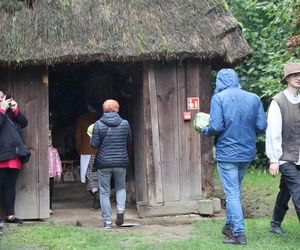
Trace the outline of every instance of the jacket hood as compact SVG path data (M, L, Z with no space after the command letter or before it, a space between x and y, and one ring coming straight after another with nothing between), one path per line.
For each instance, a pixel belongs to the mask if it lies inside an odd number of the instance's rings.
M122 119L117 112L106 112L108 113L103 113L102 118L101 116L100 121L107 125L107 126L112 127L118 126L122 121Z
M216 78L216 87L214 93L216 94L228 88L241 88L240 82L237 73L232 69L223 69L219 71Z

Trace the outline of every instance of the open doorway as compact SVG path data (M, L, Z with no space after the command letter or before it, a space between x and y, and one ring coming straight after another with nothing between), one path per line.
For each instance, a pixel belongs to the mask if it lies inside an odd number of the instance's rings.
M133 129L134 114L133 110L134 104L135 87L141 82L141 72L139 64L125 63L106 63L94 62L92 63L64 64L56 65L49 67L49 126L52 136L52 144L58 150L60 157L63 162L72 164L72 168L68 169L64 169L64 171L71 171L73 176L69 179L64 178L64 182L55 183L54 194L58 192L68 192L76 186L76 190L81 190L78 194L78 199L82 200L82 192L89 196L85 188L85 184L80 184L80 167L80 154L76 151L75 142L76 124L79 117L86 112L86 101L92 98L98 100L98 106L99 118L102 112L102 103L107 99L114 99L118 101L120 105L120 109L119 113L122 118L128 120ZM130 164L127 170L127 182L130 183L127 187L127 201L135 202L135 185L133 151L132 147L130 158ZM91 207L92 201L85 204L81 203L82 206ZM132 128L132 134L134 138L134 131ZM72 199L77 199L75 195Z

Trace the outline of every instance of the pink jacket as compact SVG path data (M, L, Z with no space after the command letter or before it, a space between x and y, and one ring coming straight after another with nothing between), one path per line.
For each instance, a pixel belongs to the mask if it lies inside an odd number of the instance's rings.
M57 149L51 146L49 146L49 152L48 150L49 156L49 178L54 177L61 177L62 171L62 165L60 157L58 153Z

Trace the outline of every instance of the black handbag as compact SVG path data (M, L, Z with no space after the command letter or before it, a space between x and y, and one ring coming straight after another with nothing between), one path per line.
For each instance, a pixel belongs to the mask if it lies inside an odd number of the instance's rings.
M24 144L24 147L25 155L20 156L21 163L24 164L28 162L31 156L31 152L29 148Z
M16 130L20 137L20 140L23 144L24 153L20 154L20 159L22 164L24 164L28 162L31 156L31 152L29 148L26 145L24 141L23 137L21 133L15 124L11 121L9 117L7 116L8 121L11 123Z

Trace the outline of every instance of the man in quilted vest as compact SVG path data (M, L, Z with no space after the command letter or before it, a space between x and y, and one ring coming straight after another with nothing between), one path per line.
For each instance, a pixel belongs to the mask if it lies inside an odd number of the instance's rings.
M270 224L269 231L282 236L286 235L283 230L281 224L288 209L288 203L291 197L299 220L300 222L300 177L299 173L300 165L300 95L298 91L300 84L300 64L290 62L285 65L284 72L284 77L281 81L281 83L287 85L286 89L273 97L268 112L268 126L266 134L266 152L270 161L269 172L274 178L280 171L281 175L279 191L273 212L272 220Z

